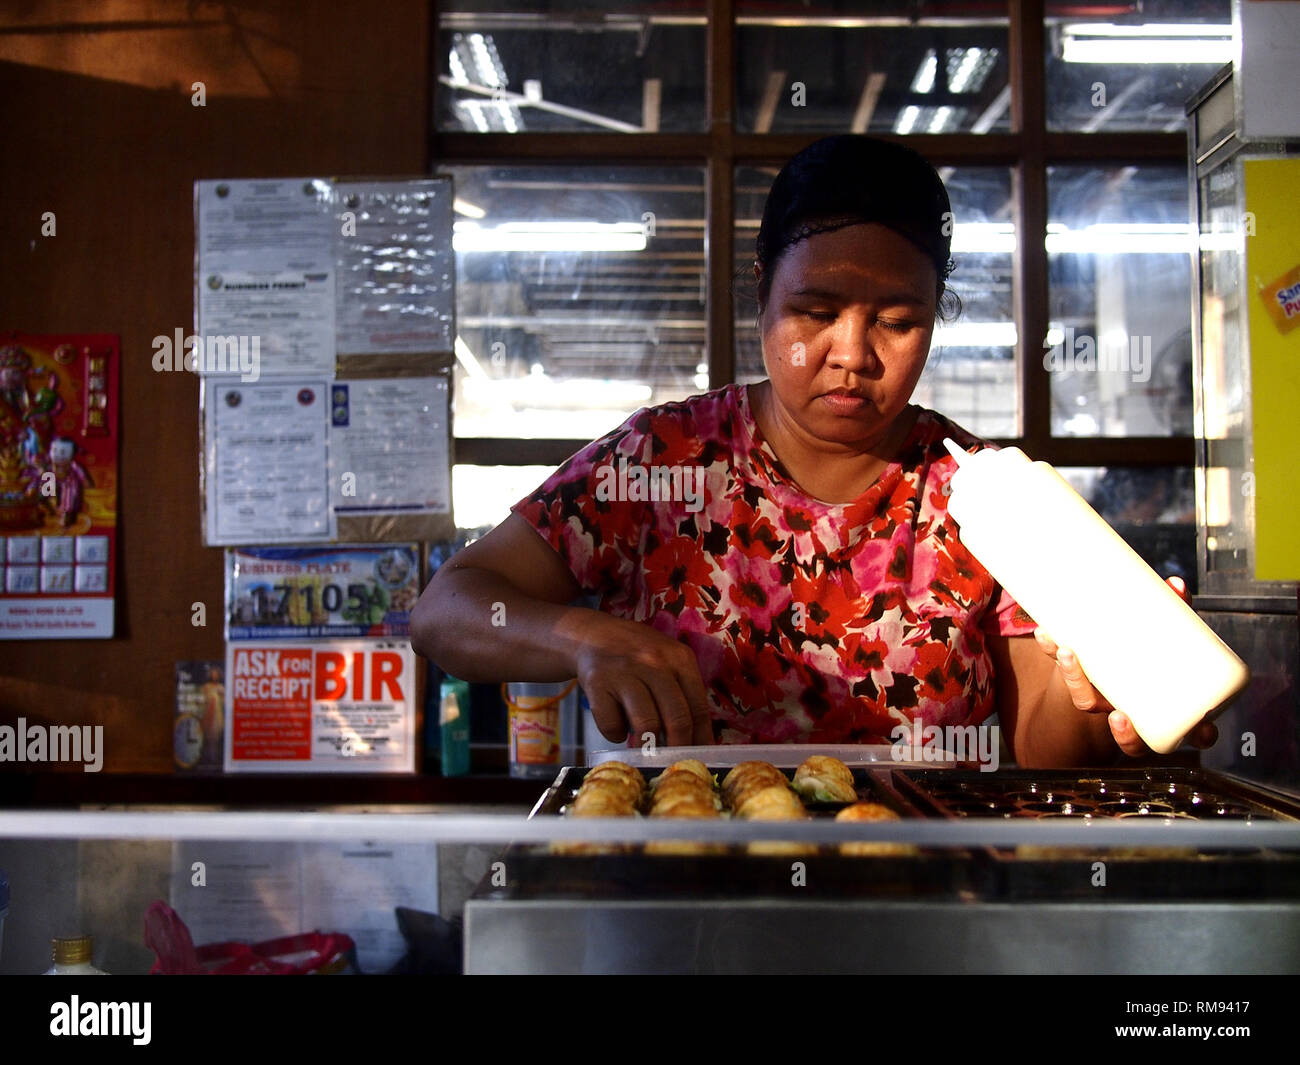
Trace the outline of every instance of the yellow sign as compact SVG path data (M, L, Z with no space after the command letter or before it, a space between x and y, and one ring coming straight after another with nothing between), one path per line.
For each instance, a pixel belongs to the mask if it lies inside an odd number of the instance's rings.
M1245 207L1255 218L1255 233L1246 237L1246 287L1252 404L1252 434L1255 480L1255 577L1259 580L1300 580L1300 512L1296 502L1296 459L1300 438L1300 332L1294 328L1300 321L1300 218L1294 210L1296 188L1300 188L1300 157L1244 161Z

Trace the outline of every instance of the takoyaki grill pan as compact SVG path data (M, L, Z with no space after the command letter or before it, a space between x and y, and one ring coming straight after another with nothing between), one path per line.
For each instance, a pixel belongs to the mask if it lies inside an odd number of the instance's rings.
M753 895L803 897L971 897L971 851L952 848L938 848L904 856L843 856L834 845L822 846L806 855L754 855L743 846L729 846L724 853L682 855L645 853L642 846L631 846L618 853L555 854L548 845L511 845L501 857L506 867L506 886L492 886L490 875L484 879L474 897L519 899L561 897L616 898L729 898ZM566 766L536 804L529 817L563 816L589 769ZM859 800L887 805L903 818L925 816L884 784L880 770L852 768ZM805 803L811 817L831 819L847 803ZM791 862L804 861L807 876L796 884ZM694 821L682 821L682 839L690 840ZM730 766L708 767L721 779ZM659 770L641 769L648 782ZM798 839L798 822L794 822L790 837Z
M1004 770L994 773L955 771L893 770L889 787L924 816L956 818L1029 818L1059 821L1108 818L1224 822L1300 820L1300 803L1201 768L1155 768L1097 771ZM1300 898L1300 852L1267 850L1194 850L1176 847L1142 847L1105 850L1075 847L1048 850L1042 847L984 848L981 853L989 873L984 889L991 895L1007 898L1085 896L1135 898ZM1093 864L1105 862L1102 882Z

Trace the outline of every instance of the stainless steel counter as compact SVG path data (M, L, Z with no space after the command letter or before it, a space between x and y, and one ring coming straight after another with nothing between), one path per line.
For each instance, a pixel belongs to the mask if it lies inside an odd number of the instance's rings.
M998 903L947 901L808 900L760 899L653 901L553 900L471 900L465 912L465 969L467 973L971 973L1107 974L1112 973L1168 973L1187 974L1294 973L1300 970L1300 901L1149 903L1127 901Z
M529 828L610 845L574 852L520 842L498 854L499 879L486 878L465 907L465 969L471 973L1284 973L1300 971L1300 807L1293 798L1223 776L1188 769L967 772L871 767L858 772L859 793L897 804L902 820L852 825L821 817L785 825L749 821L669 823L646 817L623 823L556 816L573 794L581 771L565 772L536 806ZM698 844L726 840L731 850L664 857L642 851L637 842L669 834ZM850 831L858 838L912 844L911 853L863 858L839 852ZM780 838L805 844L803 855L753 855L755 840ZM1129 812L1106 812L1127 795Z

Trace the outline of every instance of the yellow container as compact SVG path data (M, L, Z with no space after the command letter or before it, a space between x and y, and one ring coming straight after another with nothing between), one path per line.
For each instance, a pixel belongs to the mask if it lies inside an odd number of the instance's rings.
M549 775L549 770L561 764L562 734L562 707L577 686L576 678L558 692L551 694L524 693L510 690L512 685L502 684L502 697L507 707L509 755L512 774L522 776ZM554 687L550 685L515 684L515 688Z

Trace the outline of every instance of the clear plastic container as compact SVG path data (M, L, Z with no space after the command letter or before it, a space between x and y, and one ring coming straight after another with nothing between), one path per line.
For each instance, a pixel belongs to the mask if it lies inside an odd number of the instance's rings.
M779 768L796 768L811 756L833 757L849 765L889 765L903 767L943 768L958 765L957 757L949 751L927 750L924 758L912 758L913 748L907 745L803 744L718 744L691 746L658 746L649 751L641 747L612 749L593 752L587 760L591 766L606 761L619 761L643 768L664 768L681 760L696 759L710 766L733 766L745 761L766 761Z
M600 731L596 723L589 703L584 692L580 699L581 724L582 728L582 744L587 765L595 765L602 758L597 757L608 751L618 751L626 748L626 741L617 742L607 739Z

